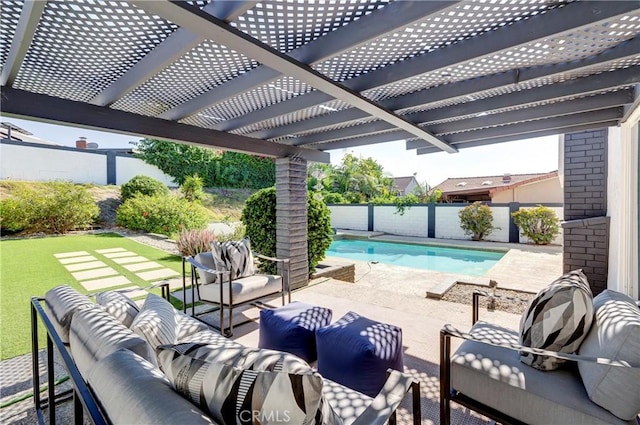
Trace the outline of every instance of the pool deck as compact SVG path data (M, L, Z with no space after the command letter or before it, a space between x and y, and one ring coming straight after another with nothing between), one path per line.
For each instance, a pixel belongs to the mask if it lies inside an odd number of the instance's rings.
M449 281L455 280L472 283L483 283L490 279L497 282L499 288L518 290L536 293L562 274L562 247L557 245L540 246L536 245L464 240L451 240L382 234L378 232L372 232L345 230L338 230L336 234L356 236L378 241L434 245L443 246L507 251L503 258L480 278L466 275L425 270L360 261L348 260L336 257L327 257L332 262L356 263L356 281L365 285L382 289L388 286L389 281L403 282L402 287L396 290L406 294L412 294L424 297L426 292Z

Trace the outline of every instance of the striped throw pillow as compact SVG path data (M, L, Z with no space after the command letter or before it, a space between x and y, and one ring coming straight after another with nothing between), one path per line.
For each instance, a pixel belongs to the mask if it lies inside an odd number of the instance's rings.
M255 275L254 259L251 251L250 240L246 238L239 241L230 241L222 243L222 257L226 265L227 269L231 271L232 279Z
M520 344L527 347L537 348L566 353L573 353L577 351L581 343L591 328L594 316L593 297L588 280L581 270L574 270L564 275L539 292L529 305L520 322ZM556 370L564 360L546 356L521 353L520 358L522 362L540 370Z
M269 350L239 349L225 361L224 357L227 350L200 344L187 343L161 347L158 355L160 366L177 391L198 406L220 424L266 424L285 423L308 424L339 424L340 421L322 396L323 379L304 362L298 358L293 372L286 363L296 356ZM246 353L248 358L243 358Z

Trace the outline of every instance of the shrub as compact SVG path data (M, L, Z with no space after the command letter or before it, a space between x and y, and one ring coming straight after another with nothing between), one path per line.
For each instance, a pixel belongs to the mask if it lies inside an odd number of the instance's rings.
M35 186L22 188L14 193L14 197L3 200L0 207L2 218L0 224L2 228L13 232L22 231L29 233L48 233L61 234L77 228L87 227L94 223L99 213L99 209L91 195L84 187L76 185L70 182L62 182L58 181L45 183Z
M233 232L229 233L225 233L218 235L218 241L222 242L231 241L236 241L241 240L245 237L246 233L246 226L241 223L232 224Z
M559 220L555 213L549 208L539 205L535 208L527 209L523 209L516 212L512 213L513 220L520 230L522 234L532 240L535 244L544 245L551 243L560 232Z
M213 230L204 229L202 230L184 230L180 232L176 241L177 248L182 256L194 256L200 253L211 251L211 242L216 241L216 236Z
M177 233L183 230L200 229L206 227L208 217L206 209L200 205L174 196L164 195L149 196L145 195L138 195L125 201L118 209L116 213L116 221L118 225L134 230L142 230L148 232L169 235Z
M150 177L143 175L137 175L121 186L121 197L123 202L133 197L138 194L151 196L158 195L169 195L169 190L166 185L159 181Z
M322 194L323 201L327 204L346 204L349 202L342 195L342 194L334 192L326 192Z
M491 209L487 205L483 205L480 201L478 201L461 209L458 214L460 219L461 227L467 235L471 235L473 241L478 241L482 240L494 230L499 228L493 226L493 217Z
M200 201L204 198L203 184L203 180L196 173L195 175L186 177L180 188L186 200L193 202L196 201Z
M255 193L247 200L241 218L246 228L246 234L250 237L253 249L262 254L269 256L276 256L276 191L274 187L261 190ZM325 257L325 253L332 241L330 221L330 211L324 202L315 199L307 193L308 223L308 243L309 273L313 272L320 261ZM275 264L265 263L262 271L272 273L276 272Z

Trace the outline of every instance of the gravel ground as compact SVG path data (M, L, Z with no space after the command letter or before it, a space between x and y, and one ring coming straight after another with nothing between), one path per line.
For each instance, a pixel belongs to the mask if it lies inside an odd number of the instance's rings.
M479 290L500 296L524 300L526 302L521 302L505 299L496 299L495 304L495 309L515 314L523 314L529 303L535 296L535 294L526 292L496 288L489 288L477 285L463 284L455 284L446 292L442 298L445 301L454 302L468 305L472 305L472 294L474 290ZM480 297L480 306L484 308L488 306L489 299L486 297Z
M170 240L163 236L159 235L157 236L152 234L127 232L120 230L122 229L114 230L113 229L109 231L114 231L128 238L132 239L136 241L164 251L176 255L180 255L177 249L175 241Z

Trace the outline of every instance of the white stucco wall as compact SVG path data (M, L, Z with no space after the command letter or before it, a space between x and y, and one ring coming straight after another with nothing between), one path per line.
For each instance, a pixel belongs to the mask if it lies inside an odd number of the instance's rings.
M469 239L469 238L460 227L460 223L458 215L459 211L465 206L444 206L436 205L436 214L435 221L436 225L435 234L435 238L454 239Z
M638 155L640 108L637 108L627 121L619 127L609 127L609 132L607 160L608 175L607 184L607 214L610 219L608 278L608 288L614 290L625 293L636 299L640 299L640 292L638 272L638 228L639 224L638 207L638 177L639 167Z
M45 149L37 147L1 143L0 148L0 178L17 180L36 181L66 180L78 183L91 183L104 186L107 182L107 173L106 156L88 152L78 152L54 149Z
M492 231L485 239L490 241L509 242L509 224L510 220L509 213L509 206L499 207L492 206L490 208L492 212L493 216L493 225L500 228Z
M140 174L148 176L158 180L171 187L176 187L179 185L174 182L172 177L164 173L157 167L149 164L138 158L122 157L116 157L116 184L121 185L127 182L132 178Z
M368 205L330 205L329 208L331 212L331 227L339 229L360 230L368 231Z
M404 215L396 214L397 210L395 206L374 206L374 231L378 231L397 235L427 237L428 235L428 206L414 206L405 209Z
M559 177L558 177L530 183L506 190L498 191L493 194L492 199L492 203L507 203L511 202L530 203L564 203L564 194Z

